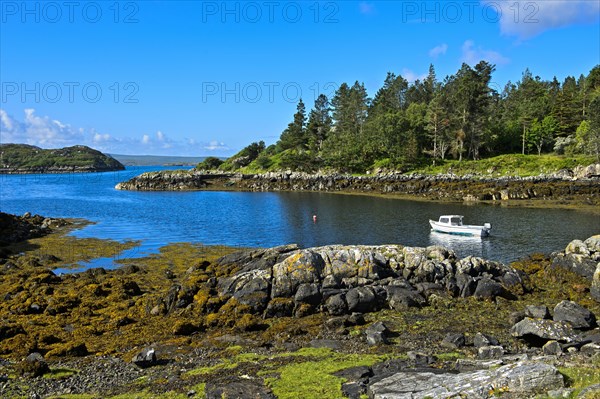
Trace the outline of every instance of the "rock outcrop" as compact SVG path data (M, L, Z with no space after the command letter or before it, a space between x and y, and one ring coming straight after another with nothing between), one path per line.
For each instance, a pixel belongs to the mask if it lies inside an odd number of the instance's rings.
M579 170L577 177L572 173L526 177L489 177L473 175L458 176L450 174L434 175L392 173L358 176L343 174L310 174L299 172L272 172L261 174L249 174L216 172L192 170L190 171L166 171L145 173L116 185L116 189L148 191L209 190L273 191L314 191L339 192L392 193L414 195L437 199L445 199L465 201L498 201L528 199L543 199L582 200L588 203L597 203L600 189L596 175Z
M513 268L494 262L475 257L457 259L454 252L438 246L424 248L406 247L395 245L373 246L348 246L337 245L305 249L289 246L238 253L221 258L218 262L221 266L239 270L231 276L218 278L217 287L220 298L234 300L250 309L252 313L261 314L265 317L303 315L321 311L334 315L341 315L354 312L372 312L385 308L399 309L425 306L432 295L439 297L449 296L458 297L476 296L485 299L500 297L511 299L513 290L521 292L525 289L521 274Z
M553 254L552 261L552 267L559 267L564 268L590 280L591 280L591 287L590 291L593 298L600 302L600 235L594 235L583 241L579 240L574 240L569 243L563 252Z
M456 374L425 372L399 372L368 387L369 398L378 399L446 398L458 397L463 398L486 398L508 392L524 395L530 395L564 387L564 378L554 366L536 362L521 361L516 363L504 365L496 369L474 371Z
M38 215L32 215L27 213L20 217L2 212L0 212L0 247L13 243L25 240L31 238L39 237L50 233L53 228L65 225L67 222L63 219L46 218Z

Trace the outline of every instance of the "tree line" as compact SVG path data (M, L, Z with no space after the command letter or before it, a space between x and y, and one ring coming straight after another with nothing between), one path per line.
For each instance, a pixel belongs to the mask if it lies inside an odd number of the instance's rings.
M420 165L439 163L446 159L478 159L502 154L523 153L593 154L600 160L600 65L594 67L587 76L567 77L563 82L543 80L527 69L516 83L508 82L502 90L493 86L492 77L496 67L483 60L473 67L464 63L457 72L438 81L433 64L426 78L410 83L403 76L388 72L382 87L370 99L363 83L341 84L331 99L320 93L309 113L302 99L298 102L296 112L276 143L266 148L264 142L253 143L221 165L215 165L226 171L249 165L256 169L287 169L307 171L329 168L349 172L363 172L377 167L401 170L409 170Z

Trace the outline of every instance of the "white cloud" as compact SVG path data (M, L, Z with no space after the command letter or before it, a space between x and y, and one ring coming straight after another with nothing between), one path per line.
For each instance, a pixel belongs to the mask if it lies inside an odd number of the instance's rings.
M219 150L229 150L229 149L225 144L225 143L217 141L218 140L211 140L210 142L202 147L206 150L212 151Z
M112 137L108 134L101 134L97 132L95 132L93 138L93 142L96 143L108 142L112 140Z
M463 44L462 48L462 52L461 61L471 66L476 64L483 60L487 61L493 64L498 64L500 65L509 63L511 61L509 59L503 56L497 51L483 49L480 45L476 47L474 41L470 40L466 40Z
M74 145L82 141L84 136L79 130L57 120L53 120L46 116L42 117L36 115L34 109L25 109L23 122L18 121L7 114L4 110L0 109L0 127L1 135L0 140L4 143L24 143L32 145L47 146L53 145L58 146L67 146Z
M485 7L496 11L499 18L501 33L510 36L516 36L522 39L528 39L549 30L572 25L595 23L600 22L600 0L554 0L532 1L498 0L481 0Z
M364 1L363 1L359 3L359 10L361 14L370 15L368 14L373 14L375 11L375 5L372 3Z
M411 83L416 81L417 80L424 80L427 76L428 74L426 73L419 75L412 71L412 70L405 68L403 68L401 76Z
M432 48L429 52L429 56L435 59L440 55L445 55L449 46L445 43L444 43Z
M4 110L0 109L0 127L2 127L2 129L0 129L0 131L11 131L13 128L13 124L12 120Z
M4 110L0 108L0 143L23 143L38 146L44 148L56 148L75 145L86 145L107 153L146 155L144 154L163 155L201 156L209 152L221 156L228 155L232 151L224 142L216 140L204 141L195 138L173 139L159 129L154 135L145 134L141 137L116 137L108 133L99 132L94 129L75 128L68 124L49 117L36 115L34 109L24 109L24 117L22 121L15 119Z

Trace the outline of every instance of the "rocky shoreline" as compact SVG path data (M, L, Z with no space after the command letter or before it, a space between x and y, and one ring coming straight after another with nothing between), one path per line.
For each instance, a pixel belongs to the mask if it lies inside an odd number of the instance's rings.
M88 241L62 235L57 224L56 233L40 238L15 233L15 239L30 238L25 242L5 246L0 257L0 288L4 294L0 307L0 397L47 398L75 394L91 398L130 397L151 398L407 398L446 397L485 398L501 395L508 398L555 397L596 398L600 393L600 330L595 316L600 314L600 235L571 242L564 250L547 258L538 256L508 265L473 257L458 259L453 252L442 247L366 246L331 246L301 249L294 245L234 252L226 248L176 244L163 248L158 255L132 260L123 259L118 270L91 269L81 273L58 275L51 270L82 258ZM48 225L42 217L12 218L21 227L32 220Z
M298 172L275 172L260 174L240 174L209 171L170 171L148 172L116 185L116 189L125 190L154 191L225 190L256 191L308 191L406 195L436 200L467 201L548 200L566 202L575 202L593 205L600 204L600 164L569 170L564 170L556 174L531 177L498 177L467 175L463 176L447 175L429 175L390 173L360 176L337 174L309 174Z

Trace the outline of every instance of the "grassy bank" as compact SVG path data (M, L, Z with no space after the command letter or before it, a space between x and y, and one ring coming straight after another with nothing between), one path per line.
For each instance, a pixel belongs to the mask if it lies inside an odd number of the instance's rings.
M596 162L594 157L581 155L573 156L546 154L540 156L536 155L508 154L477 160L437 160L435 165L422 165L402 170L404 174L419 173L431 175L452 173L459 176L471 174L494 177L501 177L514 176L525 177L556 173L562 169L572 169L578 166L587 166ZM254 174L286 170L282 165L282 154L276 154L271 157L267 168L262 167L260 162L254 161L243 167L235 168L227 161L218 169L248 174ZM380 169L389 169L385 160L377 163L371 168L371 172ZM331 169L325 168L321 172L330 173L336 173ZM198 164L198 169L206 168L205 164ZM358 176L362 174L352 174Z
M594 163L595 158L588 156L564 156L545 154L540 156L536 155L509 154L475 161L471 160L464 160L460 162L455 160L438 161L436 166L428 166L414 170L414 172L434 175L441 174L452 173L458 175L474 174L494 177L517 176L524 177L555 173L562 169L572 169L578 166L587 166Z

